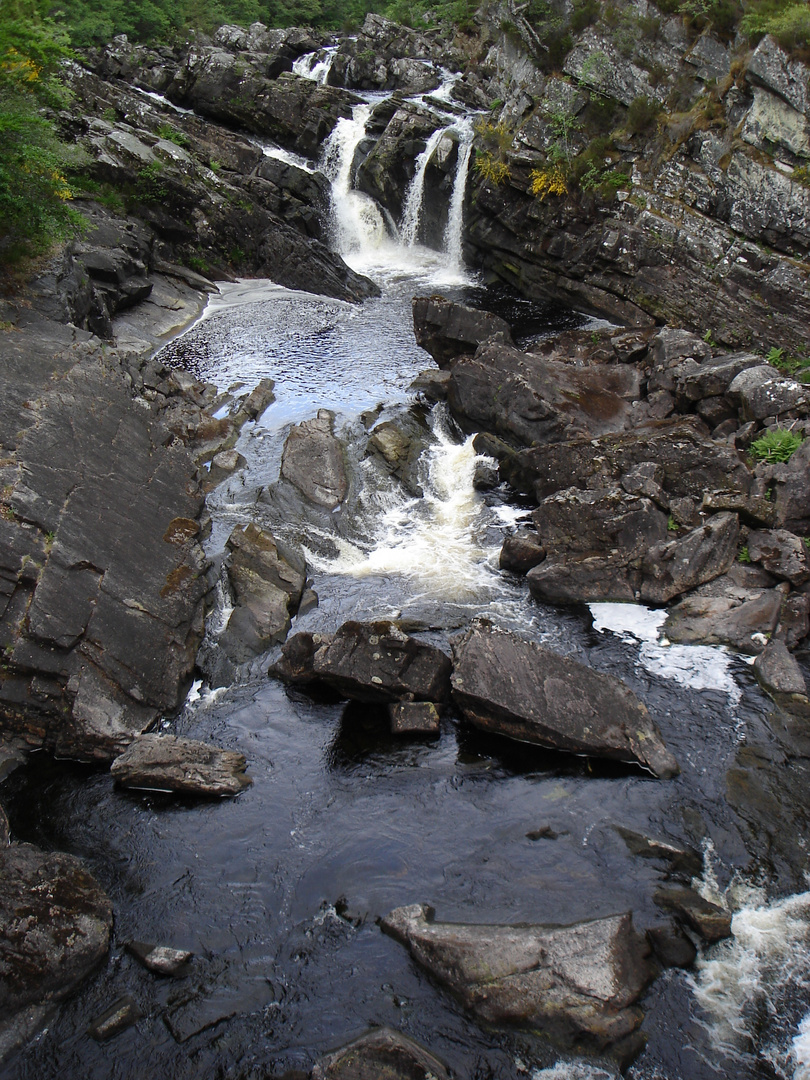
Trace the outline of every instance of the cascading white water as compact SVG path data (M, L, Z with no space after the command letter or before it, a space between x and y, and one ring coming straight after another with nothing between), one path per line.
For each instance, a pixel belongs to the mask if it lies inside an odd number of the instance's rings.
M351 118L340 118L324 145L320 168L331 184L332 220L334 233L333 242L338 252L342 255L379 246L386 236L384 219L376 202L367 195L353 189L353 163L358 146L365 136L365 129L372 107L368 103L354 106Z
M474 133L472 120L468 118L454 125L459 134L458 160L449 210L443 245L446 257L447 268L452 273L462 274L464 265L462 249L464 204Z
M412 248L418 239L419 228L424 201L425 177L429 161L448 128L438 128L429 138L424 151L416 158L414 175L407 192L404 204L400 232L402 243Z
M330 46L302 55L293 64L293 73L316 82L325 85L337 50L337 46Z

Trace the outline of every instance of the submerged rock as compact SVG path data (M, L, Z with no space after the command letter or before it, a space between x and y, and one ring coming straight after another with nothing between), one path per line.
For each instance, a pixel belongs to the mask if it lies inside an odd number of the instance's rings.
M441 650L408 635L389 622L363 623L348 621L333 635L296 634L282 647L282 658L271 671L285 682L295 685L325 684L346 698L373 703L389 703L407 699L428 702L443 702L449 697L451 661Z
M168 735L147 734L136 738L124 753L113 761L110 771L117 783L124 787L171 791L177 793L217 797L237 795L253 782L245 775L246 759L241 753L224 750L200 741Z
M410 1038L389 1028L381 1028L372 1031L319 1060L312 1070L311 1080L450 1080L450 1075L444 1065L428 1051Z
M0 851L0 954L0 1047L7 1049L30 1035L45 1018L44 1005L64 999L107 955L112 922L112 907L108 898L79 860L70 855L57 852L43 852L29 844L14 844Z
M97 1041L102 1042L108 1041L136 1023L141 1018L142 1014L136 1003L128 994L116 1000L109 1008L91 1022L87 1029L87 1033Z
M431 702L414 702L404 701L391 704L388 708L392 734L398 734L436 736L440 734L440 714L435 704Z
M126 944L126 950L148 970L156 974L167 976L174 976L184 973L189 962L193 957L193 952L137 941L131 941Z
M474 624L454 647L453 699L467 720L477 727L521 741L571 753L637 763L662 778L670 778L679 772L676 760L667 749L646 708L621 681L612 676L596 672L575 661L483 623Z
M381 929L406 946L416 961L452 990L480 1021L490 1024L513 1024L539 1031L562 1043L601 1050L631 1035L640 1026L644 1015L636 1003L654 975L648 942L634 930L631 912L567 926L522 925L518 926L457 924L434 922L432 908L419 904L397 908L382 919Z

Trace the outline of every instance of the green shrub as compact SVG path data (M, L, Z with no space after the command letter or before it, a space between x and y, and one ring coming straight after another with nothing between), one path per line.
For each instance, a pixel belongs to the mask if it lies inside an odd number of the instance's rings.
M662 108L658 101L650 97L640 96L635 99L629 107L627 117L627 128L633 134L648 134L655 130L657 120Z
M804 440L801 435L788 429L778 428L771 428L751 444L749 452L754 461L771 464L787 462Z

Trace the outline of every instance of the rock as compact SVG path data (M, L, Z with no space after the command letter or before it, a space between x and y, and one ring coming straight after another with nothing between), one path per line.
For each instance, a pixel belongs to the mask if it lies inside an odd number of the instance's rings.
M406 699L429 702L445 702L449 696L450 659L440 650L407 635L390 622L364 623L350 621L343 624L334 635L296 635L282 647L282 659L272 672L292 685L305 685L321 682L350 699L372 703L390 703Z
M501 549L499 560L500 569L523 575L546 559L546 551L536 534L518 534L506 538Z
M539 538L550 557L565 553L599 553L619 557L628 563L643 556L650 548L665 541L667 534L667 516L648 499L628 495L618 484L611 487L584 491L577 488L563 489L543 500L532 516Z
M621 826L616 826L616 830L625 842L631 853L646 859L657 859L668 863L673 872L685 874L690 878L702 874L704 867L703 856L693 849L676 846L650 837Z
M247 463L245 457L234 449L221 451L212 458L208 476L208 483L210 490L236 472L244 468Z
M306 564L302 556L285 545L279 546L273 535L252 523L244 527L236 526L226 542L231 554L226 564L228 578L235 594L236 603L225 630L218 641L235 663L242 663L265 652L272 644L284 640L290 627L291 617L298 610L306 579Z
M518 490L534 496L537 502L559 490L571 487L592 488L604 487L612 480L618 480L636 466L647 461L656 464L663 470L662 488L668 496L691 497L700 503L706 492L725 491L749 494L753 478L735 450L717 444L707 437L705 428L697 417L681 417L638 425L631 431L601 436L595 439L580 437L563 442L523 450L501 461L501 477Z
M298 230L280 221L274 223L260 238L256 258L256 272L288 288L302 290L356 303L380 295L379 287L369 279L353 271L340 256L334 253L324 244L312 237L302 237Z
M734 354L723 354L698 362L694 360L687 361L674 368L672 372L676 401L686 406L700 402L704 399L716 397L726 394L733 381L741 372L760 366L763 360L756 354L743 352ZM726 417L721 415L714 422L718 423Z
M748 79L776 93L795 110L810 117L810 90L808 90L808 70L806 65L798 60L791 60L789 56L773 37L767 35L761 40L750 59L746 75Z
M786 463L773 466L769 472L772 477L775 488L773 499L776 509L776 525L800 535L810 535L810 439L805 439Z
M414 392L423 394L430 401L446 400L450 376L449 370L428 369L419 373L408 388Z
M119 998L106 1010L92 1021L87 1029L87 1034L97 1041L102 1042L108 1041L136 1023L142 1017L142 1013L134 1001L128 994Z
M747 368L735 377L728 387L727 391L728 397L738 406L742 420L755 420L760 421L767 417L777 417L786 413L806 412L809 400L807 388L803 384L781 375L770 364Z
M592 670L572 660L482 622L473 625L454 646L453 699L465 718L477 727L521 741L577 754L637 763L659 777L668 778L677 774L678 768L644 706L619 679Z
M775 530L751 530L748 539L748 551L752 562L759 563L767 571L777 577L790 581L794 586L798 586L810 580L810 565L807 558L807 547L801 538L783 528Z
M742 523L752 528L770 527L775 524L776 516L776 508L774 502L762 496L754 495L743 495L739 493L715 492L709 492L704 496L701 508L703 512L716 513L720 511L730 511L738 514Z
M771 640L754 662L754 672L758 681L767 692L779 697L797 695L807 701L807 689L804 677L798 663L782 641Z
M646 934L656 958L663 967L691 968L697 957L697 949L691 940L675 922L661 926L657 926L647 929Z
M110 771L117 784L125 787L167 791L184 794L216 797L237 795L253 782L245 775L246 761L241 753L223 750L201 741L167 735L146 734L135 739L127 750L113 761Z
M480 346L473 357L462 357L453 364L448 392L448 402L453 415L465 431L487 430L524 445L559 442L586 434L591 437L622 431L630 426L632 414L630 402L639 395L639 372L630 365L592 365L586 368L521 352L513 347L489 342Z
M320 409L316 418L293 426L285 443L280 474L301 491L307 499L316 505L331 510L339 506L346 496L348 488L341 443L334 436L334 414L324 409Z
M450 1075L445 1066L426 1049L410 1038L389 1028L383 1027L372 1031L316 1062L311 1074L311 1080L450 1080Z
M727 572L736 558L739 532L739 522L736 514L717 514L681 539L658 543L645 556L642 562L641 598L648 603L667 603L678 595Z
M368 449L380 457L391 474L397 477L411 494L419 497L423 494L420 482L420 459L429 440L429 434L423 418L416 410L410 410L392 419L376 424L369 437Z
M531 569L527 574L527 581L532 597L539 602L561 605L608 601L619 602L632 602L638 598L641 579L640 571L631 567L622 556L611 557L600 554L576 553L555 557L547 557L542 564Z
M810 595L802 592L791 594L784 598L774 636L783 641L788 649L795 649L810 632Z
M495 339L506 345L513 345L510 325L494 314L447 300L441 296L415 297L412 302L414 329L417 344L428 351L440 368L449 368L456 358L463 355L472 355L480 344Z
M6 812L1 803L0 805L0 848L4 847L9 845L11 841L10 826Z
M567 926L518 926L457 924L434 922L432 909L423 904L397 908L382 919L381 929L406 946L415 960L454 993L485 1024L513 1024L543 1032L557 1042L601 1050L629 1036L639 1027L644 1015L636 1003L653 977L647 942L634 930L630 913Z
M474 470L473 481L473 488L477 491L492 491L500 485L499 467L496 461L492 459L486 458L485 459L476 461Z
M783 600L783 593L776 589L763 589L750 600L741 600L735 596L721 597L693 595L683 598L669 613L663 630L670 641L691 644L728 645L743 653L755 655L761 652L777 625Z
M127 951L132 955L148 970L156 974L167 976L184 975L188 964L193 957L193 952L137 941L131 941L126 944Z
M430 702L421 702L401 701L388 706L392 734L425 735L440 735L440 715L436 705Z
M691 888L668 888L657 890L653 896L654 902L663 909L674 913L710 944L728 937L732 934L730 913L703 898Z
M107 955L112 923L112 907L110 901L79 860L68 854L41 851L29 844L14 844L0 850L0 923L4 927L0 943L0 1037L7 1046L33 1033L27 1022L27 1014L33 1010L41 1020L45 1017L39 1007L46 1003L59 1001L72 992Z

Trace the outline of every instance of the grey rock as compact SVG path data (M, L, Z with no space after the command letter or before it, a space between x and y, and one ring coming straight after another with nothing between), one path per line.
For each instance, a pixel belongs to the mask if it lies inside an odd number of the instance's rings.
M697 950L693 942L681 928L673 921L672 923L647 929L646 933L656 958L663 967L691 968L697 957Z
M807 558L807 548L802 539L789 531L782 529L774 530L751 530L748 539L748 549L751 560L778 578L786 579L796 587L810 580L810 565Z
M126 995L119 998L101 1014L90 1023L86 1032L97 1041L104 1042L114 1038L128 1028L134 1025L141 1018L142 1014L132 997Z
M744 600L728 597L687 596L671 609L664 626L664 632L670 641L690 644L729 645L741 652L751 655L759 654L776 628L783 602L783 593L776 589L765 589L752 599Z
M479 345L494 338L506 345L513 345L510 326L504 320L491 313L450 301L440 296L415 297L412 302L414 329L417 344L428 351L440 368L448 368L458 356L474 354Z
M563 605L605 601L632 602L638 598L641 580L640 570L632 568L622 556L613 557L600 554L566 554L560 557L547 557L542 564L531 569L526 576L532 597L540 602Z
M676 399L687 404L699 402L703 399L725 394L739 373L762 365L761 357L751 353L725 354L707 359L700 363L694 361L681 364L672 370Z
M392 734L423 735L436 736L440 734L440 715L436 705L431 702L416 702L402 701L388 705L388 710Z
M776 524L800 535L810 535L810 439L805 439L787 462L773 468L772 474L775 485L774 501L776 508Z
M591 490L570 488L559 491L543 500L532 516L539 538L550 557L565 553L600 553L620 556L626 563L639 558L654 546L667 538L667 516L648 499L628 495L619 485Z
M654 902L660 907L675 914L706 941L712 943L731 936L731 913L704 899L694 889L684 888L667 888L657 890L653 896Z
M643 858L665 861L674 872L681 873L690 877L702 875L704 867L704 860L702 855L693 849L681 847L656 839L621 826L616 826L616 830L625 842L631 853Z
M584 1044L593 1049L603 1049L634 1033L644 1017L636 1003L653 977L647 942L634 930L630 913L567 926L516 926L453 924L433 921L433 910L425 905L412 905L392 910L381 922L382 930L406 946L417 963L448 987L477 1018L487 1024L513 1024L539 1031L564 1044Z
M754 662L754 672L759 682L766 691L776 696L789 696L798 695L807 701L807 687L799 664L781 641L770 641Z
M806 411L808 402L807 388L802 384L780 375L769 364L746 369L734 378L727 390L729 398L738 405L743 420L762 420L767 417L800 411Z
M765 153L773 153L777 147L797 156L806 157L810 155L810 124L807 118L777 96L764 90L755 87L753 104L746 115L740 135L741 139Z
M679 769L646 709L624 683L614 677L594 671L571 659L483 623L474 624L454 647L453 700L467 720L480 729L495 732L520 741L577 754L637 763L662 778L675 776Z
M647 552L642 562L643 578L641 588L642 599L649 603L667 603L678 595L727 572L736 558L740 522L735 514L717 514L701 526L690 531L684 538L660 543Z
M519 574L525 574L534 567L540 564L546 557L546 551L536 534L517 534L506 538L500 552L499 561L499 568Z
M389 703L406 699L431 702L445 702L449 695L450 659L440 650L406 634L390 622L364 623L350 621L343 624L334 635L295 634L282 648L282 658L271 672L292 685L325 684L345 697L359 701Z
M127 750L113 761L110 771L115 781L123 787L162 790L183 794L217 797L237 795L253 782L245 775L246 761L241 753L224 750L200 741L168 735L146 734L135 739Z
M780 612L778 624L774 635L790 649L795 649L810 632L810 595L804 592L794 592L784 598Z
M14 844L0 850L0 921L4 929L0 944L0 1039L15 1042L15 1028L22 1023L21 1034L31 1034L25 1014L35 1008L40 1019L46 1017L41 1005L60 1000L73 991L107 954L112 922L112 907L108 898L77 858L57 852L43 852L28 844Z
M450 377L450 372L445 370L427 369L419 374L410 385L409 389L414 392L423 394L430 401L440 401L446 399Z
M777 94L797 112L810 116L810 89L808 89L808 68L803 62L792 60L773 37L768 35L761 40L754 52L748 65L747 76L750 80L767 88Z
M433 1054L409 1037L384 1026L383 1028L375 1029L316 1062L311 1074L311 1080L450 1080L450 1074L442 1063Z
M715 513L722 511L728 511L737 513L742 523L755 529L772 526L776 519L776 507L773 501L760 495L744 495L738 492L707 492L703 499L701 508L703 512Z
M126 944L127 951L132 955L148 970L156 974L167 976L175 976L184 974L188 964L193 957L193 952L137 941L131 941Z
M338 506L346 496L348 487L341 444L333 434L334 415L326 409L320 409L316 418L294 426L291 430L284 447L281 470L281 475L293 484L312 503L330 510Z

